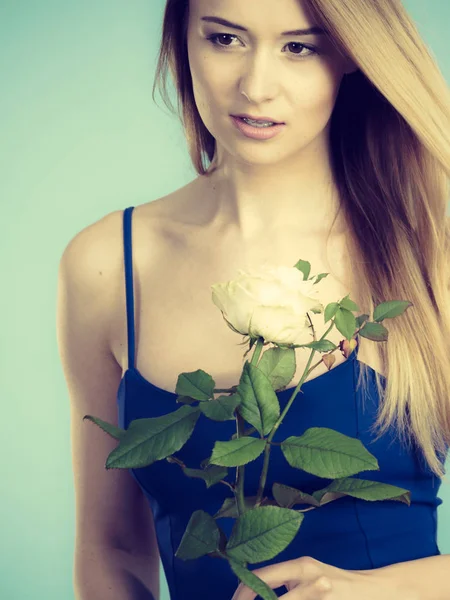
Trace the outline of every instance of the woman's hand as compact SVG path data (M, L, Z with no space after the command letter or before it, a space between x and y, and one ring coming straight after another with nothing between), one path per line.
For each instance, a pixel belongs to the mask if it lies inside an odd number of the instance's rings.
M252 570L252 572L274 589L285 585L288 591L280 597L287 600L417 600L411 592L402 589L400 584L384 574L383 569L365 570L361 571L341 569L321 562L311 557L300 557L300 558ZM232 600L254 600L258 595L250 589L241 583L235 591Z

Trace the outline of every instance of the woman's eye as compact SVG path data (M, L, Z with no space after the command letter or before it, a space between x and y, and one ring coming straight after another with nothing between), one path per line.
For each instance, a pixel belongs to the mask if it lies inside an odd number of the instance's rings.
M213 45L222 46L227 46L230 44L225 44L219 43L219 39L222 39L223 42L223 38L227 39L231 38L235 38L237 37L231 34L213 34L207 37L207 39L211 41Z
M290 42L284 47L291 47L291 52L288 53L296 57L302 59L312 55L319 54L318 50L313 47L302 44L298 42ZM232 39L238 39L236 35L230 34L213 34L207 37L207 38L213 45L218 47L227 48L231 46ZM305 54L304 50L308 50L309 52Z
M311 55L318 54L318 50L313 47L309 46L307 46L298 42L291 42L287 44L287 46L296 47L297 47L298 52L291 52L294 54L303 58ZM306 49L310 52L306 54L302 51Z

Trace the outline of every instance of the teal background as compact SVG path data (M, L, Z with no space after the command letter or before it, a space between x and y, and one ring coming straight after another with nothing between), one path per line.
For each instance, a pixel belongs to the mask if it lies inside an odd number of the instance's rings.
M0 598L7 600L73 600L74 496L71 466L69 399L57 349L55 324L57 269L64 248L76 233L111 211L150 201L177 189L195 177L180 124L167 110L152 103L151 92L165 1L161 0L97 0L70 2L66 0L0 0L0 107L1 123L0 150L0 193L2 230L0 239L1 295L0 393L2 401L3 437L0 526L2 541L0 549ZM405 3L437 59L448 82L450 73L448 31L450 4L447 0L410 0ZM442 553L450 553L450 487L443 482L439 494L445 503L438 509L439 527L438 543ZM161 600L169 599L164 573L161 569Z

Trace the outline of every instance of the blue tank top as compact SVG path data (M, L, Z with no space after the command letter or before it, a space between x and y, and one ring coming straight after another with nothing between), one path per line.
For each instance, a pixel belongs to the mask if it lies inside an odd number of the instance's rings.
M309 427L327 427L357 439L378 459L380 471L365 471L352 477L388 483L411 491L411 505L396 501L366 501L350 497L343 497L306 513L297 535L289 547L271 560L248 566L253 569L303 556L309 556L342 569L365 570L440 554L437 544L437 507L443 502L437 495L441 482L429 469L413 442L410 450L405 450L391 430L376 442L369 431L375 420L379 399L373 369L370 369L370 389L363 408L361 392L356 390L359 363L356 348L348 359L329 371L303 384L301 401L295 401L273 440L279 442L292 435L301 436ZM239 581L225 560L208 556L186 561L176 558L175 554L192 513L200 508L213 516L232 493L228 487L219 483L207 489L203 480L186 477L179 465L162 460L146 467L129 470L147 499L153 514L161 559L172 600L196 600L213 597L217 600L231 600ZM179 409L177 394L159 388L143 377L135 367L135 343L131 221L133 207L124 210L123 230L128 342L128 367L120 383L117 396L119 427L127 429L132 420L157 417ZM191 437L182 449L174 455L188 467L200 468L200 463L211 454L216 440L228 441L236 431L235 421L213 422L201 414ZM328 485L330 480L320 478L291 467L278 447L274 446L271 452L266 488L268 497L274 482L284 483L310 494ZM245 496L256 496L263 461L263 454L245 467ZM293 387L277 392L281 410L287 405ZM233 523L231 518L222 518L217 521L229 539ZM235 468L230 468L226 480L235 483ZM279 595L287 591L283 586L274 591Z

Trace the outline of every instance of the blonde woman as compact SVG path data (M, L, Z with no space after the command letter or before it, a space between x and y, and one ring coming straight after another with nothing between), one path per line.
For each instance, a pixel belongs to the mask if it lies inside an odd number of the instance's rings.
M61 258L58 310L58 337L71 400L77 516L75 583L78 600L133 600L159 597L159 559L164 568L172 600L251 600L256 595L239 583L226 561L206 556L187 562L174 556L191 514L200 508L214 515L230 492L221 484L207 489L203 481L185 476L179 465L162 461L130 472L105 469L105 459L118 443L82 418L90 413L126 429L133 419L159 416L177 408L175 387L178 374L201 368L212 374L219 389L236 385L244 364L243 349L211 300L211 284L234 278L238 269L267 263L292 266L300 258L310 261L315 273L330 273L320 284L325 305L350 293L362 312L371 315L376 304L389 299L408 299L414 306L389 324L389 344L378 344L362 338L350 357L340 353L330 371L323 363L304 384L301 400L293 405L283 427L283 439L314 426L329 427L361 440L381 465L369 478L411 490L411 505L395 501L369 502L346 496L308 513L294 542L274 560L258 565L256 573L290 600L431 599L447 599L450 557L441 554L436 542L438 495L450 440L450 368L449 235L445 217L450 166L450 95L442 75L400 0L167 0L156 81L165 96L166 75L173 75L190 154L199 176L191 183L158 200L109 214L74 237ZM217 439L227 440L235 431L234 421L215 423L200 417L194 435L177 455L187 466L198 468ZM324 486L323 480L290 467L280 453L272 452L266 492L278 480L310 493ZM277 393L282 408L303 373L308 356L297 349L297 371L290 388ZM256 494L261 460L246 465L246 496ZM310 315L318 336L326 330L322 315ZM337 345L343 336L334 328L328 338ZM224 518L219 524L228 536L233 523Z

